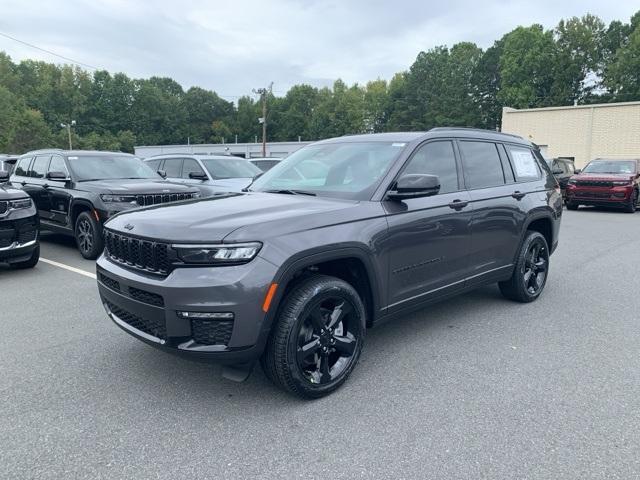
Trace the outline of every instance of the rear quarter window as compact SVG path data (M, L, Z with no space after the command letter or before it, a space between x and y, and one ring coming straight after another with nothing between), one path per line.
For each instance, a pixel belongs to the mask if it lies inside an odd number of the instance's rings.
M511 160L514 173L517 181L534 181L541 178L541 170L537 160L532 152L529 148L510 145L505 145L507 151Z

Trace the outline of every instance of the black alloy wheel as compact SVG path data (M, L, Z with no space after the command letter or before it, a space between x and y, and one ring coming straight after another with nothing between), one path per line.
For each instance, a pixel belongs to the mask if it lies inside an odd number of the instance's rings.
M84 258L89 259L96 259L102 253L103 247L102 230L100 225L90 212L84 211L78 217L75 226L75 237L78 249Z
M549 258L546 243L537 237L530 245L525 257L525 261L522 269L523 281L529 294L532 295L537 295L545 285Z
M356 336L359 329L353 327L361 320L354 317L355 307L342 297L327 297L316 304L302 322L298 333L297 356L297 365L304 377L312 384L327 384L339 377L348 367L355 352L358 341Z
M534 231L527 231L524 239L521 245L511 277L507 280L499 283L499 287L503 295L508 299L524 303L536 300L540 295L545 287L548 276L549 268L550 252L546 239L540 232Z
M323 275L313 275L302 280L289 291L279 306L261 362L266 375L277 385L286 391L303 398L319 398L332 392L343 384L356 366L363 346L366 327L365 307L359 295L352 285L340 279Z

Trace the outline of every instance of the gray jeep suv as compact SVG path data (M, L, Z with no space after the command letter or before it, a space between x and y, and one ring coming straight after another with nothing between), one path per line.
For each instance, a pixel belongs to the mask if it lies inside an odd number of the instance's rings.
M519 137L480 130L450 128L422 132L361 135L324 140L298 150L254 182L247 191L118 214L105 224L105 251L96 264L100 296L110 318L126 332L155 347L184 356L224 363L226 378L245 379L259 358L268 377L287 391L305 398L321 397L339 388L355 367L363 346L366 328L443 299L494 282L508 299L529 303L540 296L548 276L550 256L557 244L563 204L558 185L535 146ZM292 173L309 162L316 174L303 178Z

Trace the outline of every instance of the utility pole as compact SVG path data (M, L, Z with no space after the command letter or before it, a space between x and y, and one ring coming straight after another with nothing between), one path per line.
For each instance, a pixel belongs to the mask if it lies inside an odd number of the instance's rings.
M253 89L253 93L261 95L262 107L262 117L258 119L262 126L262 156L266 158L266 140L267 118L267 95L271 93L273 84L273 82L271 82L268 88Z
M75 127L77 121L73 120L69 123L65 124L66 123L61 123L60 126L62 128L66 128L68 133L69 150L73 150L72 146L71 127Z

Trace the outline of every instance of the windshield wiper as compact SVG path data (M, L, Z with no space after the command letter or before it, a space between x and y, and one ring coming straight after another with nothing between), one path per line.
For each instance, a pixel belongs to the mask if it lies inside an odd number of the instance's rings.
M312 192L302 190L282 189L272 189L268 190L264 190L264 192L269 193L274 193L287 194L294 195L299 194L303 195L316 196L316 194Z
M253 177L251 183L246 187L241 190L243 192L249 192L251 191L250 188L256 180L262 176L265 172L260 172Z

